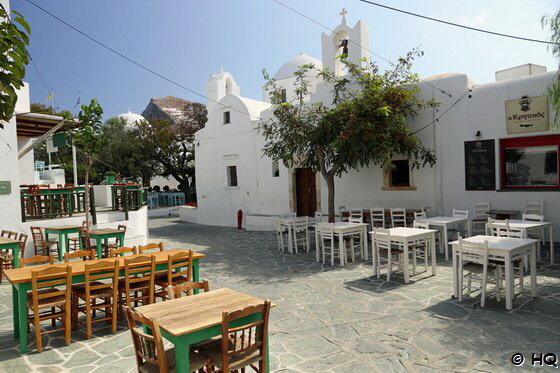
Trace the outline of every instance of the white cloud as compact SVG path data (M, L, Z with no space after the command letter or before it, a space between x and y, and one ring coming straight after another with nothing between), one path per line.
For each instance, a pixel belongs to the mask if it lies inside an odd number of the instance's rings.
M487 22L488 16L487 18L488 13L487 12L483 12L478 14L471 17L466 16L462 16L456 17L457 23L459 23L468 26L478 26L485 25Z

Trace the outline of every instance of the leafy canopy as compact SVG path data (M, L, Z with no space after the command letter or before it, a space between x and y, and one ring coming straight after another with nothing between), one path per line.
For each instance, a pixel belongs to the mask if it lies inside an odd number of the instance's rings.
M554 43L550 48L554 56L558 58L559 64L559 71L560 69L560 8L553 16L543 16L541 20L543 27L549 27L551 34L550 41ZM549 88L548 93L552 99L552 103L554 111L554 117L553 126L560 127L560 75L557 74L557 77L553 84Z
M15 11L10 12L15 16L13 22L9 20L9 15L2 4L0 4L0 106L0 120L4 121L8 121L12 118L17 98L16 90L22 87L25 74L25 66L29 61L29 56L26 49L29 42L30 27L21 14Z

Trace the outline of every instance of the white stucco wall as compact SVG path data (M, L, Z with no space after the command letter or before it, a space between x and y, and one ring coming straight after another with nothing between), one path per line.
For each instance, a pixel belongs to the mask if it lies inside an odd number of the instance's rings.
M34 161L34 152L32 149L19 160L20 184L35 184ZM18 151L27 147L31 145L33 141L33 138L21 137L17 138L18 147Z

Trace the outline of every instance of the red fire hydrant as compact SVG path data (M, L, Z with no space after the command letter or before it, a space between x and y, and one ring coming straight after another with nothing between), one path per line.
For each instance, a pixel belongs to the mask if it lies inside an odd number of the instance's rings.
M243 212L240 208L237 213L237 229L242 229Z

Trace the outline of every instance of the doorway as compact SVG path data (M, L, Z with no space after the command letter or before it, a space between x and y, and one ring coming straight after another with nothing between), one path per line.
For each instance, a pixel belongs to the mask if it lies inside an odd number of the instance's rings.
M313 217L317 208L316 185L316 174L309 168L297 168L295 173L296 181L296 208L297 216L308 216Z

